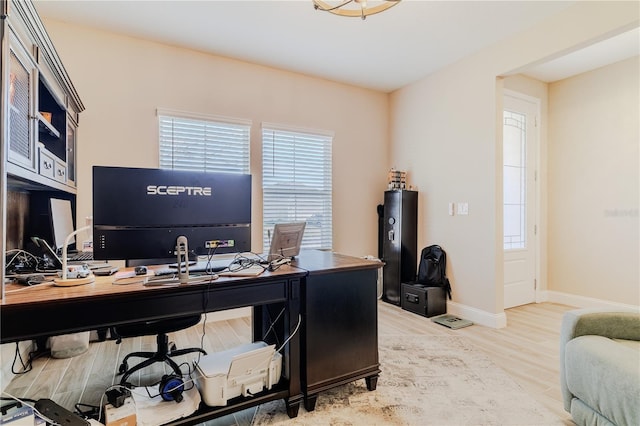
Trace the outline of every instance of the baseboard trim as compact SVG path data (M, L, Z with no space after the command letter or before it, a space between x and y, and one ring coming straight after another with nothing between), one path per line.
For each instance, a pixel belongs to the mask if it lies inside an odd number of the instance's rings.
M560 292L552 291L545 291L543 297L544 301L572 306L579 308L607 308L629 310L640 310L640 306L625 304L599 299Z
M536 303L547 302L556 303L571 306L578 308L604 308L640 311L640 306L620 303L588 297L553 291L544 291L536 293ZM455 302L447 301L447 313L472 321L477 324L497 329L507 327L507 318L505 312L496 313L492 313L485 311L466 305Z
M447 301L447 312L450 314L455 315L481 325L497 329L507 327L507 322L506 315L504 312L496 313L491 313L466 305L455 302Z

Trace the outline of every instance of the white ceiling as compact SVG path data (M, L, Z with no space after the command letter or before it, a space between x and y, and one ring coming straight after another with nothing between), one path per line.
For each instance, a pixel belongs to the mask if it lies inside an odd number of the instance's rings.
M626 59L640 54L640 28L636 28L623 33L575 51L550 61L529 68L522 73L542 81L549 82L556 81Z
M389 10L365 19L341 17L314 10L311 0L276 1L272 0L199 1L183 0L34 0L35 6L42 17L69 22L211 53L223 56L387 92L400 88L468 55L525 29L571 5L574 1L435 1L405 0ZM560 64L553 70L543 68L531 73L546 81L557 79L570 65ZM637 34L634 53L638 54ZM585 71L584 62L578 72Z

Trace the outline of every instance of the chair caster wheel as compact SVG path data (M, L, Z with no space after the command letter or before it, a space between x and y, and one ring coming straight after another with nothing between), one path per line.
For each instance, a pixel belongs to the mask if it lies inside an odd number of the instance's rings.
M170 342L169 346L169 350L170 352L178 350L177 349L177 347L175 343L174 342Z
M124 374L128 369L128 367L127 363L122 363L119 368L119 372L120 374Z

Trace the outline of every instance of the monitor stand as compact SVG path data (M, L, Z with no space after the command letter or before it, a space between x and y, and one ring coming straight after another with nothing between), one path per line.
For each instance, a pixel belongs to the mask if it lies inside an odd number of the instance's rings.
M189 257L188 241L186 236L178 236L176 243L177 283L181 284L185 284L196 281L200 281L208 279L215 279L219 277L216 274L204 276L197 275L192 277L189 272L189 268L198 262L190 262ZM162 279L155 281L158 283L162 281Z
M189 261L188 241L186 236L178 236L176 242L176 258L177 278L175 277L168 278L160 276L150 278L145 284L146 286L163 285L178 285L217 279L218 275L214 274L190 276L189 271L189 266L195 264Z
M186 236L180 236L177 238L176 251L178 270L178 279L181 284L188 283L189 281L189 269L188 246L188 241ZM180 266L184 263L185 266L184 269Z

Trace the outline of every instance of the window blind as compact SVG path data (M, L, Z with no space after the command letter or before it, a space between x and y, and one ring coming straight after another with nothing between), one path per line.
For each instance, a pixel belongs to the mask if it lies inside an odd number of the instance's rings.
M263 226L264 230L263 249L268 252L270 233L276 223L302 221L307 221L302 248L332 249L332 146L333 136L327 133L291 130L273 125L263 124L262 131L263 165Z
M230 119L226 121L212 117L175 113L158 110L159 122L160 168L212 172L241 173L249 173L250 122Z

